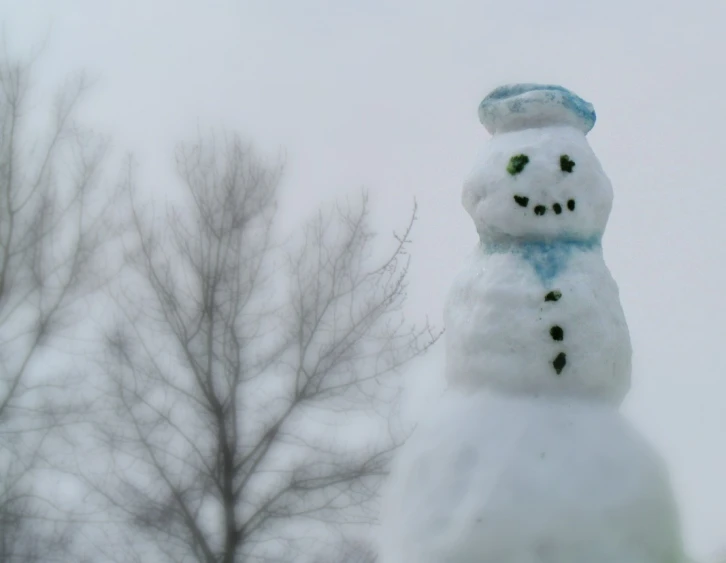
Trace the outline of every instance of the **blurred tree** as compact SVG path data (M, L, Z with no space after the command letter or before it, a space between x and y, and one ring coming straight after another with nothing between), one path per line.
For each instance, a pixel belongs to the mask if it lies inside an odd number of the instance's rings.
M139 201L131 166L126 186L129 192L133 241L128 252L128 270L114 293L120 314L108 334L104 365L108 412L97 431L112 460L104 471L84 477L136 530L135 550L154 561L229 563L244 561L302 561L310 538L326 527L373 522L377 489L391 456L406 434L396 421L399 394L396 373L411 360L422 354L438 337L428 324L413 326L402 315L408 277L410 234L416 211L387 255L375 248L368 221L367 199L321 211L288 246L273 244L280 168L266 163L234 135L221 139L211 138L178 148L176 162L185 200L169 207L160 224L148 219Z
M325 556L315 559L314 563L376 563L377 559L377 555L374 548L370 543L357 539L344 538L338 544L330 555Z
M9 56L5 50L0 55L0 561L9 563L64 560L64 548L70 544L69 527L65 513L39 486L42 472L49 468L49 449L61 428L76 412L65 391L69 379L58 379L60 369L51 358L80 320L77 307L100 283L96 259L110 232L108 223L103 221L104 207L92 201L105 151L105 142L77 125L73 116L88 83L82 75L70 78L53 99L50 124L45 124L42 98L36 98L32 80L36 55L24 61Z
M372 544L363 540L343 537L334 547L331 553L327 555L323 555L315 559L313 563L376 563L378 557Z

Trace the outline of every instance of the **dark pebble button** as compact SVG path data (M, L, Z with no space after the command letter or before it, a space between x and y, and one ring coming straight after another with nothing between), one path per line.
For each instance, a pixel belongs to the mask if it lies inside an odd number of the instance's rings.
M567 203L567 206L570 211L574 211L575 207L575 201L574 199L570 199Z
M523 207L525 207L528 205L529 199L528 197L514 195L514 199L516 203Z
M558 215L562 213L562 208L560 204L559 203L555 203L554 205L553 203L553 211Z
M545 295L545 301L550 301L555 302L559 300L562 296L561 292L558 290L554 290L549 292Z
M537 205L534 209L535 214L541 216L545 214L546 210L545 206L541 205Z
M560 352L556 357L552 363L553 366L557 375L561 373L566 364L566 355L564 352Z
M554 341L562 341L564 338L564 333L563 329L559 326L555 325L550 328L550 334Z

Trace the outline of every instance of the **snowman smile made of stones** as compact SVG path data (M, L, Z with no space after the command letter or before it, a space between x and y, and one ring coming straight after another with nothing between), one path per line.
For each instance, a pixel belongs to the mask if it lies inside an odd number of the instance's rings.
M511 157L506 170L513 176L522 173L529 161L529 156L522 154ZM568 155L561 155L559 164L562 171L566 173L572 174L575 164ZM529 197L520 195L514 195L513 198L518 205L526 208L529 204ZM544 215L547 210L547 206L540 204L536 204L533 208L535 215L540 216ZM563 209L562 205L558 201L551 206L554 213L558 215L562 213ZM567 208L572 212L575 210L576 204L575 199L569 199L566 204Z

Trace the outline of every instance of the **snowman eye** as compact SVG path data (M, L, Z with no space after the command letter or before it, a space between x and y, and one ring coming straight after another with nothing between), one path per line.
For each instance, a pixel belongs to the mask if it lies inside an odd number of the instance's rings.
M560 160L560 164L561 170L565 172L572 173L575 165L575 162L571 160L568 155L561 155Z
M529 157L523 154L519 154L511 157L507 166L507 170L510 175L515 175L521 173L529 161Z

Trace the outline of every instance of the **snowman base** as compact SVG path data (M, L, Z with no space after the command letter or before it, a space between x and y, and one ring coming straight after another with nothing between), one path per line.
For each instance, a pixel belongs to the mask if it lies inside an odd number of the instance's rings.
M550 563L662 563L678 561L681 545L670 484L664 463L612 404L591 400L505 395L482 390L470 395L453 390L446 393L399 454L389 482L383 523L382 563Z

